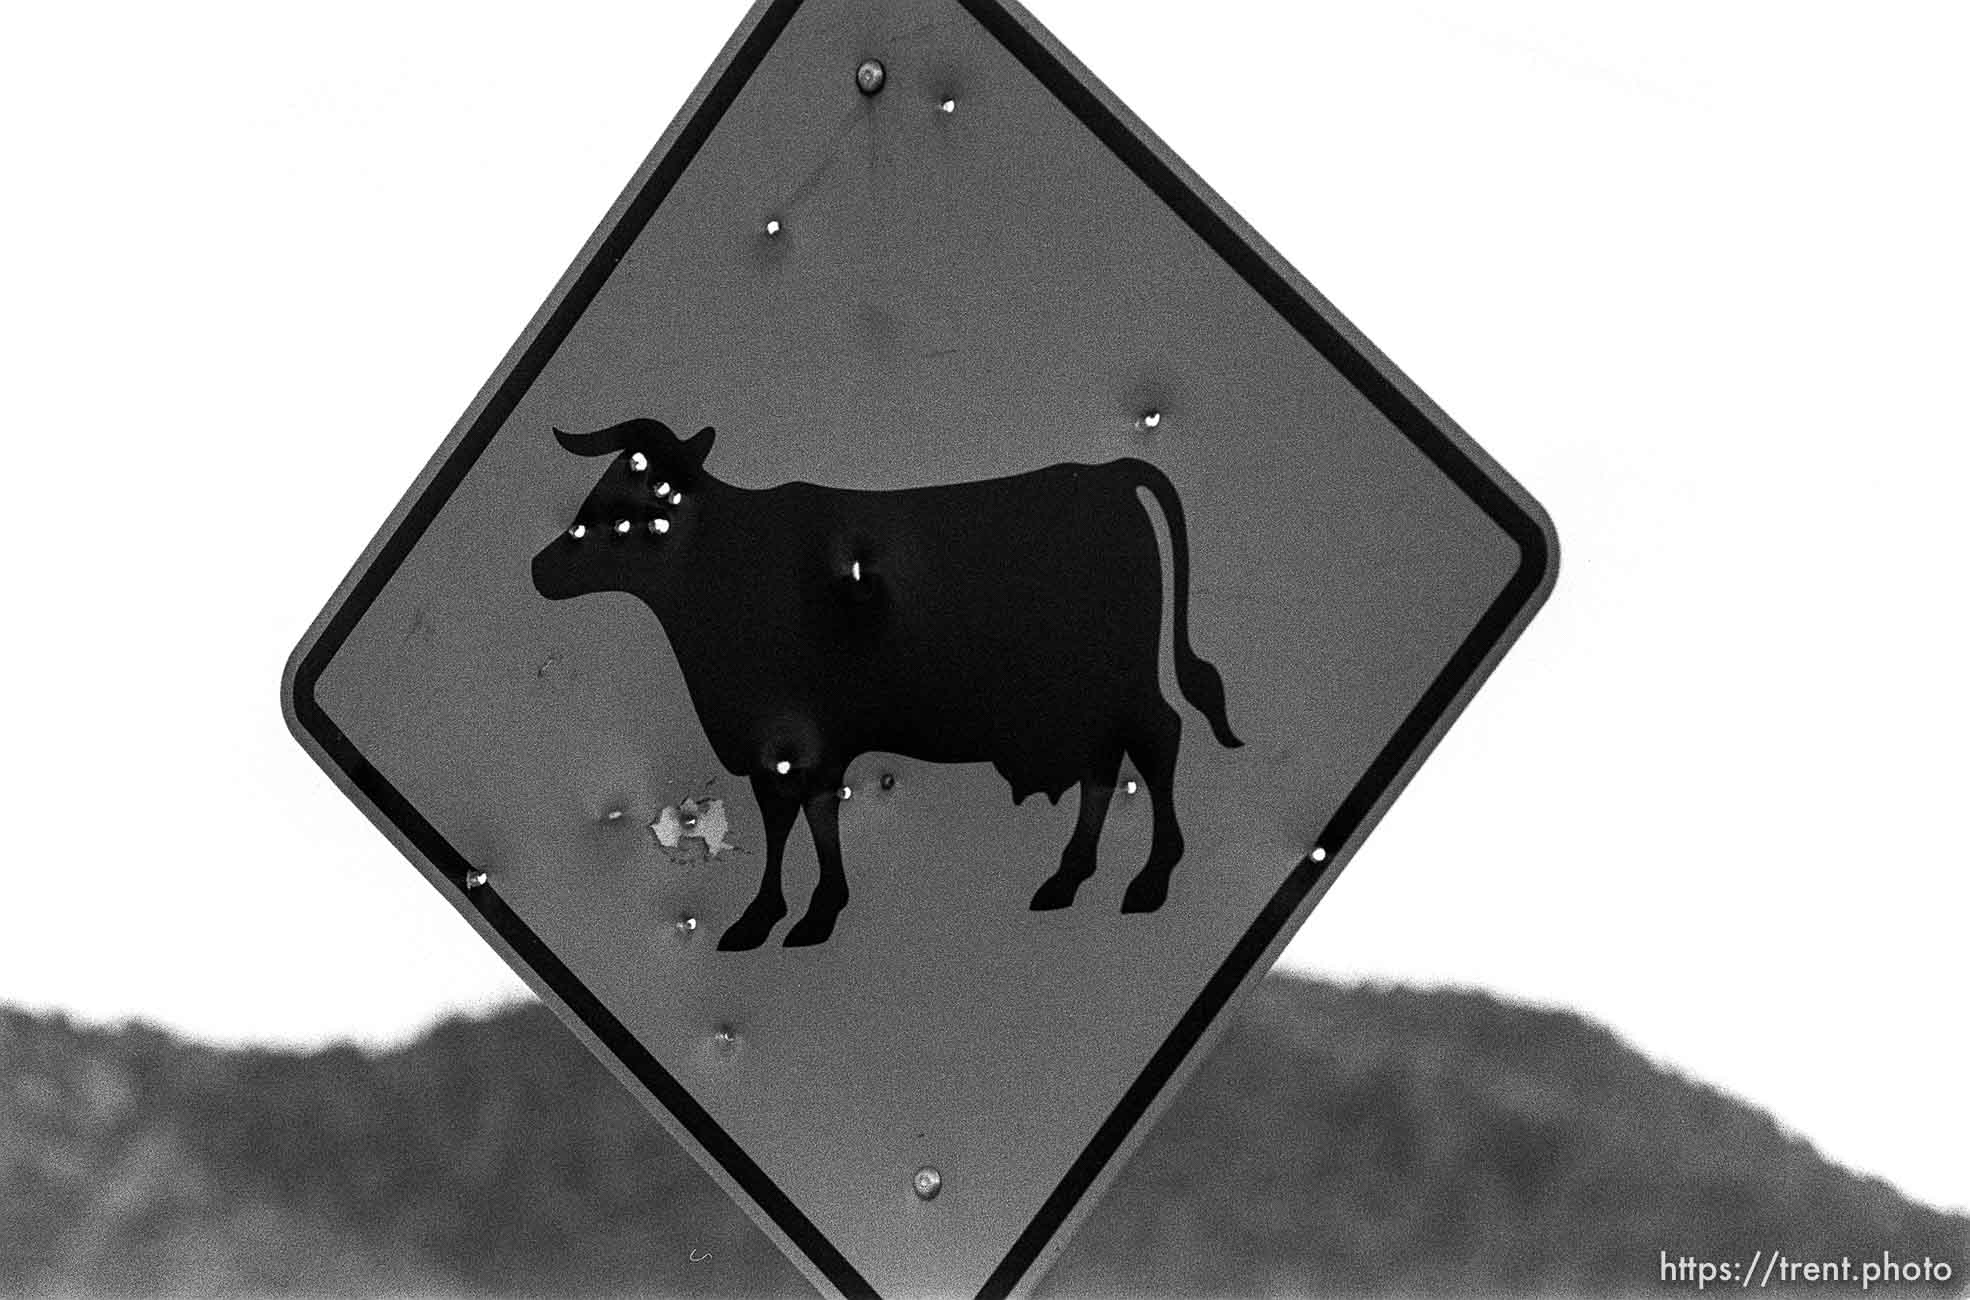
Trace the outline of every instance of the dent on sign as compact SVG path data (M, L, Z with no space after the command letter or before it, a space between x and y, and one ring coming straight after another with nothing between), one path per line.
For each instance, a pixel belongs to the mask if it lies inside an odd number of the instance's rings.
M1557 549L1545 514L1024 13L990 0L766 0L756 7L556 292L297 647L282 688L294 734L335 781L705 1163L826 1295L1022 1295L1442 732L1551 589Z

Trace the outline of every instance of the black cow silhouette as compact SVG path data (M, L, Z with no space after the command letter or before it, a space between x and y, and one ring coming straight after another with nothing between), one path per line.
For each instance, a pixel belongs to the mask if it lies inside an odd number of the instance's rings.
M1166 475L1141 459L1055 466L1002 479L892 491L839 490L797 481L756 491L721 482L704 469L714 430L681 441L658 420L636 419L591 434L554 436L577 456L615 456L567 531L533 558L533 584L549 600L615 590L639 597L662 622L712 750L731 773L749 778L767 830L767 861L756 897L719 940L721 950L757 948L787 912L781 885L782 850L803 809L821 868L808 910L783 941L791 947L825 942L848 898L836 820L845 771L858 754L879 750L939 763L990 762L1009 783L1015 804L1040 791L1053 801L1079 783L1079 816L1058 868L1031 899L1035 911L1067 907L1096 866L1098 839L1125 753L1137 764L1154 806L1151 851L1124 894L1123 912L1158 910L1184 847L1172 797L1182 719L1161 695L1158 668L1162 573L1155 531L1136 489L1148 489L1166 519L1172 550L1173 656L1177 684L1225 747L1234 747L1220 673L1191 650L1188 634L1188 539L1181 501Z

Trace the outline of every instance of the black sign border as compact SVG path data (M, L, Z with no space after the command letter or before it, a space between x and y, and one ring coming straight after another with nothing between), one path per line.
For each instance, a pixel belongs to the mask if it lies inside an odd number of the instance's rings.
M1520 561L1513 575L1166 1038L980 1290L979 1300L1004 1300L1065 1242L1060 1229L1087 1212L1086 1195L1114 1175L1111 1164L1133 1141L1218 1019L1321 893L1553 587L1558 563L1557 537L1545 512L1260 239L1025 11L1005 0L957 1L1520 547ZM429 874L454 903L531 971L535 987L587 1032L583 1037L665 1109L823 1277L846 1297L875 1296L873 1288L791 1200L489 886L467 887L472 866L364 756L319 705L315 692L323 672L593 300L804 1L760 0L547 305L343 583L291 657L282 684L283 707L295 735L326 770Z

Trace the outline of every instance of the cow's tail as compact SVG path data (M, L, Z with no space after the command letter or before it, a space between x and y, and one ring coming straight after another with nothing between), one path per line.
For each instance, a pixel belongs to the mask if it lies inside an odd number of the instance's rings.
M1188 635L1189 592L1189 561L1187 528L1182 504L1172 483L1157 467L1141 460L1127 457L1124 461L1136 485L1148 489L1159 504L1167 525L1171 543L1173 601L1172 633L1175 676L1181 693L1205 718L1220 744L1230 749L1243 746L1229 726L1224 686L1217 668L1193 652Z

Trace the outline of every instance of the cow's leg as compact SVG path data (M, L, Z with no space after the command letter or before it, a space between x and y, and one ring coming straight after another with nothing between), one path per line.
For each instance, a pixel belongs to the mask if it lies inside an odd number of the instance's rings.
M805 814L818 858L819 878L805 914L782 941L788 947L808 946L825 942L831 935L838 916L845 906L848 896L838 831L838 812L841 777L837 774L823 789L810 793L805 800Z
M1095 873L1100 834L1110 805L1122 756L1121 747L1117 745L1105 750L1095 759L1092 770L1081 780L1076 828L1062 854L1060 867L1039 889L1031 900L1030 909L1038 911L1062 909L1072 904L1079 886Z
M753 949L760 946L787 911L781 884L782 860L787 839L800 810L799 799L766 778L754 777L752 787L763 819L767 843L767 861L757 894L741 916L720 938L717 948L728 951Z
M1184 841L1176 817L1174 803L1174 777L1181 737L1181 717L1165 702L1150 723L1132 735L1128 747L1150 791L1153 811L1152 841L1147 863L1131 882L1124 894L1123 913L1153 912L1161 907L1166 899L1170 873L1184 853Z

